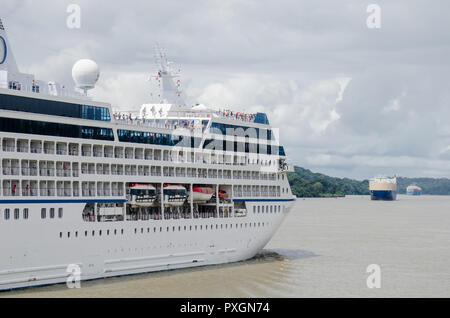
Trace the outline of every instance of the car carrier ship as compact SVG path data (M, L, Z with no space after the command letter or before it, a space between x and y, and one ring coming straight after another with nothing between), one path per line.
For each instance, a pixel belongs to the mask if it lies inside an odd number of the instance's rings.
M369 188L371 196L371 200L380 200L391 201L396 200L397 192L397 182L396 177L392 178L382 177L377 177L369 180Z
M1 169L0 192L0 290L66 282L71 274L69 269L78 266L82 280L240 261L251 258L267 244L279 227L295 200L285 174L293 168L286 163L286 154L265 113L247 114L224 110L214 110L202 105L187 105L174 71L162 50L157 48L159 71L154 77L161 85L160 103L143 105L135 114L113 110L110 104L91 100L86 92L95 86L100 74L97 64L90 60L81 60L74 65L72 73L79 92L57 83L36 80L33 75L20 73L0 19L0 159Z

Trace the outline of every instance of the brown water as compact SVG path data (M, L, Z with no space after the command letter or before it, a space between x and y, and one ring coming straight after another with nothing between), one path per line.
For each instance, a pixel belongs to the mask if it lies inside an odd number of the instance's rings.
M64 285L41 287L0 293L0 297L234 297L450 297L450 196L422 196L418 197L400 196L396 202L371 201L364 195L335 199L300 199L279 230L263 252L252 260L232 264L104 279L81 283L81 289L69 289ZM378 264L381 268L381 288L369 289L366 284L367 276L366 269L369 264Z

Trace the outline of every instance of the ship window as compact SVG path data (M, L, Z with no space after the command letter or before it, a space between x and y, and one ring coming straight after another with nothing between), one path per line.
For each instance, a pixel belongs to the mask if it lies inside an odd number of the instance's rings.
M82 126L58 123L36 121L10 118L0 118L0 131L15 133L19 133L39 135L44 135L61 137L91 139L114 141L114 135L112 129L108 128Z
M62 238L62 232L60 232L60 238Z
M42 208L41 211L41 219L45 219L46 217L46 208Z
M27 208L26 207L23 211L23 217L24 219L28 219L29 213L29 209Z
M55 216L55 209L54 208L50 208L50 218L54 218Z
M68 238L70 238L70 232L68 232L67 235Z
M19 209L14 209L14 219L17 219L15 220L19 219Z
M85 231L85 236L89 235L88 234L88 231Z
M78 231L75 232L75 237L78 237Z
M117 229L114 230L114 235L117 235Z
M9 209L5 209L4 214L4 218L5 220L9 220L10 216L10 211Z
M62 218L63 214L63 208L59 208L58 211L58 217L61 218Z
M0 108L7 110L18 111L41 114L77 118L104 121L110 121L110 114L108 108L87 105L83 105L63 102L18 96L6 95L0 95Z

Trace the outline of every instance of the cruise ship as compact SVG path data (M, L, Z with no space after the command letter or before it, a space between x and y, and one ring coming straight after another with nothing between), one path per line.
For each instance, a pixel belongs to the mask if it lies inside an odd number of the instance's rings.
M396 200L397 192L397 182L396 177L392 178L382 177L378 177L370 179L369 184L369 188L371 196L371 200L384 200L389 201Z
M71 280L74 267L79 269L81 281L114 276L235 262L252 258L270 241L295 201L285 173L293 170L279 141L277 129L271 127L265 113L250 114L187 104L178 80L179 72L175 71L162 49L156 49L159 70L152 79L161 84L160 102L138 106L136 113L120 112L107 103L92 100L87 93L97 82L100 72L96 63L90 60L81 60L74 65L72 72L77 88L70 90L65 85L35 79L34 75L21 73L18 68L3 25L0 20L0 159L1 166L0 235L0 290L61 283Z

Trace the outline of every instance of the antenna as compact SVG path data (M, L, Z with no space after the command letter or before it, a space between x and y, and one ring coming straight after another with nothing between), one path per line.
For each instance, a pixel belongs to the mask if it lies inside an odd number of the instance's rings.
M87 95L87 91L94 88L99 78L100 74L100 70L98 66L94 61L86 59L82 59L75 63L72 70L72 76L76 84L77 88L82 89L86 97Z
M174 80L178 77L180 72L175 71L173 65L175 64L171 61L168 61L166 54L163 49L160 47L159 43L156 43L154 52L155 60L157 67L158 71L157 75L151 77L156 78L161 85L160 89L161 93L160 95L162 103L184 105L186 104L184 98L183 93L181 89L181 80Z

